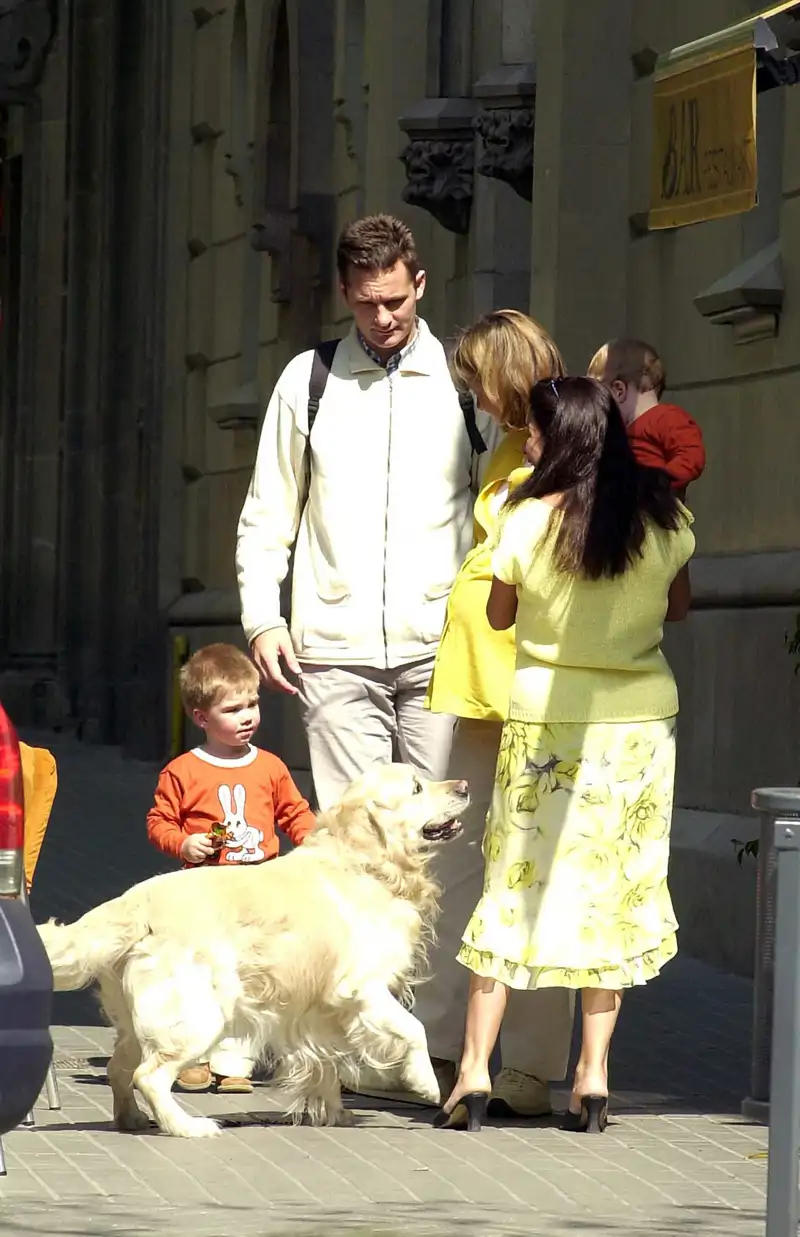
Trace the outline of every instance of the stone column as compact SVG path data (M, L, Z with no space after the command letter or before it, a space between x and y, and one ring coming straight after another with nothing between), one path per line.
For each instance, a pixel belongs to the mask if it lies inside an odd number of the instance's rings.
M112 422L113 398L105 353L113 313L111 238L116 142L113 122L117 103L117 5L103 0L75 0L70 27L70 139L67 152L68 211L64 345L63 480L60 558L61 566L59 620L62 642L61 670L70 698L70 710L84 733L95 738L107 733L113 706L103 682L103 632L106 611L116 603L106 572L104 547L121 511L119 505L106 506L107 481L102 450ZM135 562L136 546L129 546L127 559Z
M87 739L127 743L136 754L163 755L160 700L165 654L158 636L158 540L163 383L164 305L163 227L165 90L169 28L167 0L153 0L146 9L111 0L77 0L73 8L71 62L71 140L68 155L69 211L65 337L64 436L60 603L64 679L70 692L72 711Z
M537 0L482 0L474 6L469 91L473 108L474 188L469 244L448 287L448 322L465 323L499 306L528 310L530 255L530 194L520 193L520 184L512 184L514 166L523 166L525 175L531 177L533 100L535 79L532 15ZM513 142L504 131L499 143L493 139L496 119L501 116L514 124ZM517 141L517 122L523 117L529 127L522 129L522 141Z
M166 618L161 602L160 576L163 523L176 509L163 506L162 463L165 439L175 431L165 425L167 299L169 178L169 105L172 67L171 40L174 5L168 0L148 0L147 6L132 6L122 0L123 63L135 58L119 112L124 126L119 159L122 165L118 196L130 205L125 215L121 211L112 241L115 250L121 245L130 251L128 274L117 286L117 338L107 364L114 370L121 346L130 348L130 383L118 389L116 460L110 475L124 485L123 516L108 547L119 605L114 623L107 622L104 637L108 678L114 683L116 740L123 743L127 753L141 758L160 759L165 752L166 694L168 656ZM135 564L126 562L126 548L133 544L139 548ZM113 250L105 261L115 261Z
M67 124L67 3L60 4L58 39L49 5L33 0L0 13L0 103L8 106L4 180L6 224L16 227L6 261L18 274L3 301L4 333L2 422L4 511L2 549L3 658L2 699L17 721L41 723L63 711L55 686L59 487L62 278L64 219L64 152Z
M549 0L536 8L537 82L532 229L531 311L554 333L570 368L582 373L593 352L606 339L626 329L627 267L629 196L630 92L633 72L630 58L631 0ZM587 227L587 202L591 200L592 225Z

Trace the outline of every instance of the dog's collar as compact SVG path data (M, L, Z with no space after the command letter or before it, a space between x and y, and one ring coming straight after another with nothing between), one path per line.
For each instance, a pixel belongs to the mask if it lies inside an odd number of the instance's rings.
M225 759L216 757L198 747L192 749L191 753L207 763L217 767L226 768L237 768L247 766L254 762L257 757L259 749L252 745L249 745L249 750L244 756L233 759Z

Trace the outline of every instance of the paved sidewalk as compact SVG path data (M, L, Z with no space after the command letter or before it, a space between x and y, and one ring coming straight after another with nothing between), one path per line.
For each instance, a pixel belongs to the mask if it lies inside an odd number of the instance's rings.
M182 1096L187 1108L225 1118L228 1127L216 1141L188 1142L150 1133L134 1136L114 1133L104 1067L111 1039L87 993L56 997L56 1059L64 1104L61 1113L38 1106L36 1129L15 1131L4 1140L10 1174L0 1182L0 1231L9 1236L55 1234L187 1237L254 1236L330 1237L357 1232L375 1237L434 1234L461 1237L667 1234L742 1237L763 1233L766 1130L743 1122L737 1112L747 1086L751 985L681 957L653 984L627 998L614 1047L612 1125L601 1139L562 1133L553 1120L492 1126L478 1136L432 1130L428 1110L356 1102L354 1128L328 1131L284 1124L278 1098L266 1084L249 1097ZM34 914L69 918L158 869L158 857L147 846L142 826L154 780L154 768L124 763L113 753L48 738L58 757L61 785L34 890Z

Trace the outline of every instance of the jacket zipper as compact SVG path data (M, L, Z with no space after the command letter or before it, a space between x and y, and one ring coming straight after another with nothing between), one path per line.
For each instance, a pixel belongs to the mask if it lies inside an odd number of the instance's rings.
M393 414L393 375L387 373L387 378L389 386L389 418L387 442L387 461L384 528L383 578L382 613L382 627L384 647L384 668L388 670L387 599L387 557L389 514L391 457Z

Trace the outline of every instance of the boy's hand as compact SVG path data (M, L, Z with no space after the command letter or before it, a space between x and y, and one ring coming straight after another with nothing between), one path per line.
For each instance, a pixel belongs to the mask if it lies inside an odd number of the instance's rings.
M191 864L200 864L217 850L209 834L194 834L187 837L183 842L180 849L181 858Z

